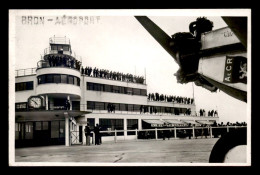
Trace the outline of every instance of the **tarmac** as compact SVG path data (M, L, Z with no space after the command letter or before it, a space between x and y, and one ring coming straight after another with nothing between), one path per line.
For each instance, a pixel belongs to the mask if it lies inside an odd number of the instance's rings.
M26 148L15 148L15 162L55 162L88 163L92 164L93 163L107 163L111 164L130 163L144 164L151 163L208 163L211 150L219 138L199 138L197 139L171 139L161 140L163 139L155 140L133 140L113 142L106 142L99 145L93 145L89 146L83 145L75 145L68 147L63 145L55 146L32 147Z

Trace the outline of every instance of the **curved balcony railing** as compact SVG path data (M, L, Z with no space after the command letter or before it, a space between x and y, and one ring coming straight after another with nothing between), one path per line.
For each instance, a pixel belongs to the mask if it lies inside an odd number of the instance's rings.
M37 69L43 68L58 67L62 67L74 69L80 71L80 69L81 65L77 63L74 62L73 64L71 61L66 60L66 62L61 61L53 62L45 60L40 60L37 64Z
M75 53L76 52L64 50L63 49L63 53L61 54L73 57L78 60L80 60L83 58ZM53 54L58 54L58 50L52 50L51 47L47 47L49 48L45 48L44 51L44 58L46 55Z

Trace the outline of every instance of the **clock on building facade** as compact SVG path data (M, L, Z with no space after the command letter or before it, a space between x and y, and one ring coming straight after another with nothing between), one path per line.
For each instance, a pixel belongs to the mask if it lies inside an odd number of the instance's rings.
M44 104L43 103L43 98L40 96L31 96L28 100L28 107L31 109L39 109L43 108Z

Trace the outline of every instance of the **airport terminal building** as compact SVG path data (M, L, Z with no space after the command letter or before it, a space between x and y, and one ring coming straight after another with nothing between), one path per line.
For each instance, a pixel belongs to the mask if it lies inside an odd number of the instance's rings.
M118 133L118 139L136 139L135 132L130 132L126 130L140 130L149 128L172 127L182 127L190 125L211 124L219 119L219 117L200 116L196 115L196 109L195 102L189 103L179 103L175 102L150 100L148 98L147 85L145 81L130 81L126 78L113 78L98 76L87 75L81 71L82 65L75 55L72 54L70 42L68 38L60 38L55 37L50 38L49 47L44 50L44 55L38 63L36 68L16 70L15 81L15 139L16 147L34 146L43 145L64 145L69 146L74 143L85 144L85 140L84 127L88 122L92 130L97 123L101 126L102 131L125 130ZM115 138L111 135L107 133L102 136L102 141L110 141ZM187 116L187 111L191 112Z

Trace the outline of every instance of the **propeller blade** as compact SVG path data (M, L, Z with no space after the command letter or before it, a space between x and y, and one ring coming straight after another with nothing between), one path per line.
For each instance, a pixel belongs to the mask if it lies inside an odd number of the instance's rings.
M247 17L222 17L222 18L229 27L235 34L243 45L247 48Z
M171 56L175 59L176 62L176 53L171 50L170 45L171 37L169 36L159 27L152 21L147 17L145 16L135 16L135 17L141 24L152 36Z

